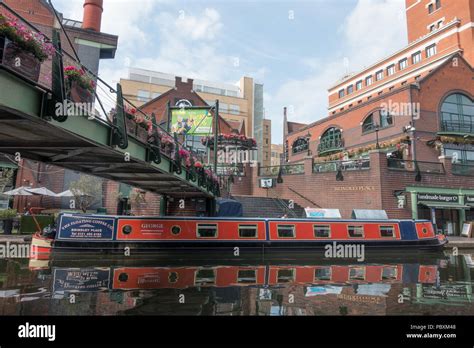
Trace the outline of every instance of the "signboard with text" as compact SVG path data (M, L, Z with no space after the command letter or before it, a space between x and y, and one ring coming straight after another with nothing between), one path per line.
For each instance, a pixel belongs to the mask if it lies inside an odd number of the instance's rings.
M207 135L212 134L212 125L213 117L208 109L190 109L183 108L179 109L175 109L171 110L171 128L170 126L171 133L176 133L180 135L198 135L203 136Z
M425 193L418 193L417 196L418 201L434 202L445 203L459 203L459 195L449 194Z
M114 234L115 222L114 218L96 216L72 215L65 214L60 216L58 230L58 240L73 240L96 241L100 241L113 240Z

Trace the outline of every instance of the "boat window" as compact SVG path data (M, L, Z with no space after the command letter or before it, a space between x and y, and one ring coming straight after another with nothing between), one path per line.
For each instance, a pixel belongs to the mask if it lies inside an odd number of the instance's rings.
M363 226L348 226L348 231L349 237L356 238L363 238L364 236L364 230Z
M294 238L295 236L295 226L293 225L279 225L277 226L278 236L280 238Z
M197 237L200 238L216 238L217 236L218 229L217 224L197 224Z
M329 225L315 225L313 226L314 230L314 236L317 238L329 238L331 230Z
M201 269L196 272L195 281L195 285L210 285L215 284L216 275L215 274L215 270L213 269Z
M394 227L392 226L380 226L379 228L381 237L394 237L395 235L394 231Z
M382 279L397 279L397 271L398 273L397 267L390 266L392 267L384 267L382 273Z
M239 237L242 238L257 238L257 234L258 228L257 230L257 225L239 225Z
M238 283L249 283L253 284L256 283L256 270L239 270L238 273Z
M314 274L314 279L317 280L331 280L331 267L324 267L322 268L316 268Z
M277 279L278 277L278 283L292 282L294 279L294 269L279 269L278 272Z
M364 280L365 278L365 268L363 267L352 267L354 268L350 268L350 279L357 280Z

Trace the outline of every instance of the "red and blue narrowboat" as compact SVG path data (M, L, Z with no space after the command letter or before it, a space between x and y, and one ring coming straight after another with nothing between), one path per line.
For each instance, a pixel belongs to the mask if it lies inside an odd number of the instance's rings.
M436 234L432 223L427 220L402 220L388 219L384 220L334 219L285 219L182 217L139 217L71 214L60 214L55 229L48 229L47 233L34 235L32 243L33 249L38 255L52 251L109 252L124 253L124 250L130 252L181 252L185 255L197 250L204 258L209 257L211 252L227 252L237 254L250 251L268 254L276 252L281 253L323 250L330 244L364 246L364 248L384 250L440 250L447 242L444 236Z

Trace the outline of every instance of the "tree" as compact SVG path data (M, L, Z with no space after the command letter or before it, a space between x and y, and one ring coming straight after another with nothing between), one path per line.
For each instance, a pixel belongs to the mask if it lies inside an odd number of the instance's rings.
M75 181L71 182L69 188L74 195L75 200L80 209L85 213L89 207L96 203L102 195L102 179L93 176L87 175L81 175L79 179Z

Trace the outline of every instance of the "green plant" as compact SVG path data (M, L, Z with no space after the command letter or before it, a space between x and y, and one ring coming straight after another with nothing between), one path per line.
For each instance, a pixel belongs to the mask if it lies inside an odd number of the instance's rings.
M11 219L17 216L17 210L15 209L3 209L5 210L0 210L0 220Z
M7 15L0 14L0 35L4 36L16 44L22 49L31 53L41 62L45 60L55 52L54 46L50 43L46 41L45 37L41 34L30 30L23 24L19 23L17 19Z
M85 89L90 93L94 93L95 87L96 86L95 82L85 71L74 66L66 66L64 69L64 76L66 80L70 83L75 82L81 87Z
M98 201L100 196L102 195L102 180L96 177L87 175L82 175L78 180L71 182L69 188L73 192L75 199L78 204L80 209L86 214L87 209Z

